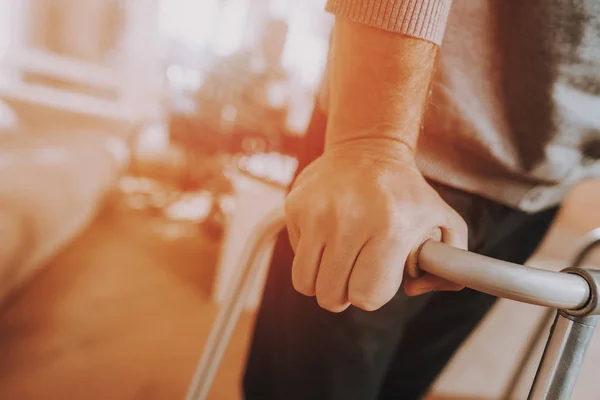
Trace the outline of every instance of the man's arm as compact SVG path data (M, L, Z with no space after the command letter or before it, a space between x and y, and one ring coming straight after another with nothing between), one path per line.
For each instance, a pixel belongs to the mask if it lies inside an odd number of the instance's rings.
M383 30L431 42L437 44L441 44L451 6L453 0L327 0L326 10L345 20L351 21Z
M416 138L434 65L437 47L441 44L452 0L328 0L326 9L337 16L333 40L331 84L330 89L332 93L330 121L335 127L333 131L348 138L328 138L328 142L333 142L363 136L360 132L381 128L380 135L399 141L412 148L416 146Z
M429 41L352 22L343 17L337 17L332 46L333 56L330 74L329 115L325 153L301 173L286 201L286 215L290 240L295 253L292 275L294 287L303 294L316 297L321 307L337 313L352 305L367 310L373 310L382 306L395 295L403 281L406 294L415 295L434 290L459 290L459 286L430 275L418 277L414 268L416 255L422 243L432 237L458 247L466 248L466 228L464 222L439 196L429 185L417 169L414 154L436 56L436 45ZM405 279L405 266L412 278ZM353 0L344 3L358 3Z
M421 121L425 105L436 56L437 46L430 42L381 30L338 18L332 42L333 51L330 80L328 133L326 141L328 148L363 139L383 142L383 147L392 151L399 146L403 151L415 149Z

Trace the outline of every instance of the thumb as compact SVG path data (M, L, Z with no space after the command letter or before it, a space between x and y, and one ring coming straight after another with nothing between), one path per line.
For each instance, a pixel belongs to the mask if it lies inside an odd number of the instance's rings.
M428 240L441 241L442 239L442 232L441 228L435 228L428 233L424 236L420 238L417 246L412 249L407 258L405 265L405 272L408 277L413 278L417 278L423 275L423 271L419 270L418 265L418 260L421 250L423 246Z

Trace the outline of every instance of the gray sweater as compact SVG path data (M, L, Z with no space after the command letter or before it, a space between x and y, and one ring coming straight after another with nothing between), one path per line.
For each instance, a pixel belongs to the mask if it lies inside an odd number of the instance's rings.
M433 180L530 212L538 211L560 203L570 187L583 179L600 176L600 0L455 0L453 5L451 0L329 0L326 9L340 17L383 29L431 41L440 45L440 58L417 152L418 163L424 175Z

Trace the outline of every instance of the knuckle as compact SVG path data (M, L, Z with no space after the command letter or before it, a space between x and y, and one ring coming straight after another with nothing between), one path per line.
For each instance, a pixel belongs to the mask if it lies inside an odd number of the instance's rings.
M326 310L331 312L338 313L344 310L347 306L345 303L344 295L337 290L334 285L332 285L326 281L319 279L316 284L316 296L318 305L322 308Z
M353 190L345 190L337 195L336 199L339 206L344 209L348 210L356 208L360 206L362 202L361 200Z
M392 216L379 222L378 223L378 233L388 240L397 245L403 242L403 240L413 232L412 228L408 221L408 216L400 214L398 215Z
M292 283L295 290L300 293L306 296L315 296L315 286L312 280L307 278L305 274L301 273L294 273L292 277Z
M446 216L447 214L447 222L450 226L453 229L457 231L463 231L467 229L467 225L465 221L455 210L448 206Z
M284 209L287 215L288 211L293 217L307 217L311 218L318 217L324 214L328 207L328 203L327 198L321 198L320 196L313 194L302 194L298 193L293 195L288 196L284 204Z
M466 235L468 231L468 226L466 222L462 217L458 216L457 219L457 228L460 233Z
M350 303L356 307L366 311L374 311L382 307L386 303L377 298L380 297L372 294L365 294L358 292L354 291L349 293L349 299Z
M382 233L389 235L395 235L403 234L410 231L414 223L416 213L407 205L400 203L401 204L390 205L386 205L381 208L381 214L379 214L378 223Z
M394 229L395 223L389 216L379 214L375 214L368 219L369 226L374 234L380 235L384 237L388 237L398 230Z
M294 219L297 215L298 211L298 201L296 200L296 196L292 195L289 195L285 200L283 206L284 204L284 211L286 218Z
M317 194L311 197L309 201L308 199L304 204L308 209L311 214L316 217L323 216L329 214L329 211L332 206L330 198L321 194Z
M365 222L369 220L369 214L368 207L363 204L357 204L353 205L347 205L343 207L339 210L338 217L348 225L352 227Z
M317 296L317 301L320 307L326 310L334 313L338 313L343 311L347 308L344 303L336 300L330 296Z
M458 240L463 241L467 241L468 239L468 228L466 224L463 225L456 229L456 232L459 238L458 239Z
M447 228L454 237L456 241L461 242L466 242L468 239L468 226L465 220L458 214L452 209L446 222Z

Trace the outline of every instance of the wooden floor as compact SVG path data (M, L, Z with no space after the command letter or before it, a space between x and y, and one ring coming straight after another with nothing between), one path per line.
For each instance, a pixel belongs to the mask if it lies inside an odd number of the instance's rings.
M179 399L183 397L216 312L207 299L218 249L216 244L200 234L198 228L192 225L170 224L141 217L131 212L112 210L103 213L88 231L66 250L23 291L9 300L0 311L0 400L84 399L88 400ZM251 317L244 315L222 367L226 374L217 378L213 399L239 399L237 382L229 382L239 378Z

